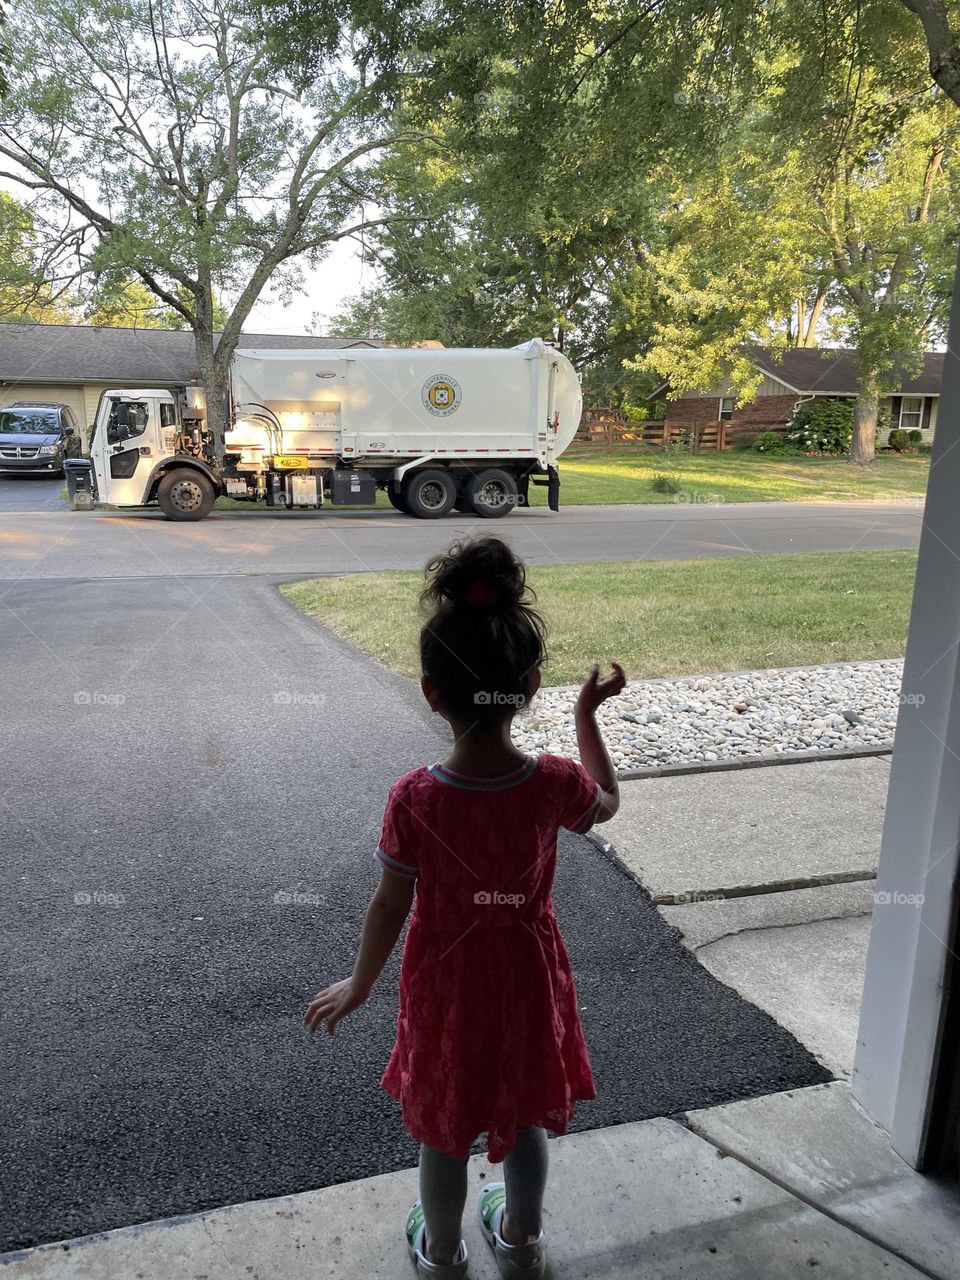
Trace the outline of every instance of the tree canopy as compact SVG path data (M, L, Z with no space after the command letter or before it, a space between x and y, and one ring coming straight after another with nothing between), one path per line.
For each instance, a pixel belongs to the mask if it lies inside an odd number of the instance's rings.
M267 285L282 296L299 287L304 267L321 261L331 244L379 220L368 211L370 159L378 152L414 135L385 116L382 104L391 91L390 76L349 57L350 4L323 6L323 73L294 80L277 71L271 41L236 0L22 0L8 26L15 76L0 112L1 175L30 193L31 215L61 282L87 275L107 282L138 280L194 331L212 429L221 431L226 371L244 322Z

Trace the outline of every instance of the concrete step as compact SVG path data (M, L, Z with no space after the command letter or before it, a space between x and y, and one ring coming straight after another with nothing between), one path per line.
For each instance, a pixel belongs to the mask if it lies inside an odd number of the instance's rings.
M682 1125L666 1118L575 1134L551 1143L552 1165L545 1224L554 1280L763 1280L818 1275L837 1280L860 1280L866 1276L902 1280L926 1274L818 1209ZM415 1169L296 1195L229 1207L207 1213L137 1226L3 1257L3 1280L362 1280L410 1280L412 1272L401 1237L405 1216L417 1193ZM501 1174L479 1156L472 1160L465 1234L470 1254L470 1274L478 1280L493 1280L499 1274L474 1222L474 1200L484 1180Z

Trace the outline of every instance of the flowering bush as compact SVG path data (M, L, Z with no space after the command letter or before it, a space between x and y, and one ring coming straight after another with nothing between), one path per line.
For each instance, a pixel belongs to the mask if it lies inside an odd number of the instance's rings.
M805 451L835 455L845 453L849 450L852 438L853 414L852 402L845 400L815 400L802 403L796 409L791 420L787 439Z

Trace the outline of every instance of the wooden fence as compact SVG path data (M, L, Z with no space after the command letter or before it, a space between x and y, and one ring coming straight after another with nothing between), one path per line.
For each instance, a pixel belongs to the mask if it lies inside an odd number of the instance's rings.
M662 451L672 444L683 444L694 454L724 451L747 443L761 432L771 431L784 435L789 428L786 423L760 421L747 424L735 424L728 421L693 421L681 424L668 424L664 421L630 421L619 418L612 409L585 409L573 446L601 450L611 454L614 450L633 448Z

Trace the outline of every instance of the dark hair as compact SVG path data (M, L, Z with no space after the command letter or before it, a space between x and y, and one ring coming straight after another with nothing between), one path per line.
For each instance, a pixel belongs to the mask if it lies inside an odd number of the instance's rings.
M478 539L455 542L447 551L433 558L426 567L427 584L420 596L421 606L431 613L419 636L422 672L431 681L445 710L458 719L487 726L524 707L531 674L545 659L545 621L532 606L535 595L526 583L524 566L502 540L489 536Z

